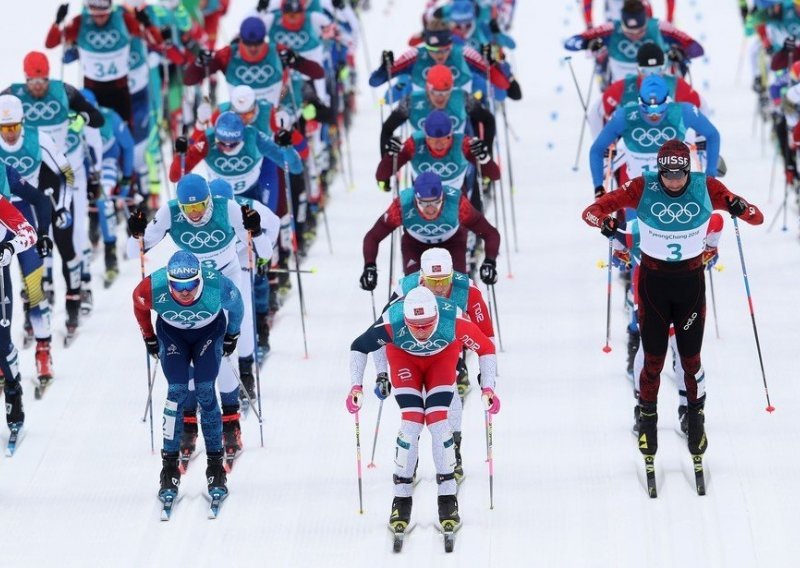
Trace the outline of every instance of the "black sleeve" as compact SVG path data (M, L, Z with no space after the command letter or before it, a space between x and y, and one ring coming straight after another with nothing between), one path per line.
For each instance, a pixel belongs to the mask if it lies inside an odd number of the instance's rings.
M395 130L408 120L409 114L407 105L400 104L389 116L383 124L382 127L380 137L380 153L382 158L385 154L385 147L389 140L394 134Z
M22 178L15 169L5 166L11 193L19 197L33 206L36 217L36 224L37 232L41 234L49 233L49 231L52 215L52 209L50 199L43 193L26 182Z
M469 116L473 129L474 135L478 138L481 131L479 125L483 124L483 134L482 138L490 148L490 152L492 152L494 140L496 133L496 123L495 118L490 111L481 105L469 105L473 107L468 109Z
M382 315L369 329L353 341L351 345L351 351L356 351L367 354L379 350L382 346L392 342L391 338L388 333Z
M64 86L68 98L69 108L74 111L80 113L86 113L89 117L88 122L88 126L95 128L103 126L105 121L103 116L97 108L90 104L76 88L65 83Z

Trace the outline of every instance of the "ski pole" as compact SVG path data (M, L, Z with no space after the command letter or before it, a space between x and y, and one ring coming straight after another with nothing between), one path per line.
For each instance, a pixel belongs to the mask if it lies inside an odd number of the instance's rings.
M493 480L494 476L493 457L493 432L492 415L486 409L485 414L485 424L487 443L487 457L489 481L490 510L493 510Z
M511 148L509 138L509 129L505 101L500 106L503 118L507 160L509 181L510 187L509 194L510 198L509 202L511 215L512 227L512 231L514 239L514 251L519 253L518 246L518 239L516 222L515 205L514 199L515 189L511 153Z
M257 339L258 335L255 317L255 275L254 246L252 234L248 231L248 267L251 291L251 298L253 315L252 319L253 333L253 350L255 356L256 386L256 392L258 407L258 415L262 416L260 373L260 362L258 361L257 344ZM259 421L261 448L264 448L263 429L261 421Z
M241 390L245 395L251 408L256 408L254 402L244 386L239 374L236 370L231 360L230 355L224 356L228 362L230 366L231 371L239 384ZM263 423L261 414L260 410L255 410L256 414L259 424L259 429L263 428Z
M613 249L612 237L608 241L607 283L607 299L606 322L606 340L605 345L602 349L604 353L609 353L612 349L610 345L610 335L611 301L612 280L611 273Z
M490 290L495 313L494 320L496 324L498 340L498 344L501 352L505 351L504 350L502 339L500 322L499 319L499 308L497 303L495 289L495 284L488 285Z
M746 268L738 222L738 218L734 215L733 220L742 270L754 335L756 345L757 349L765 395L767 403L766 411L770 413L774 412L775 408L771 403L768 391L767 381L765 373L763 359L756 324L752 299Z
M373 317L373 321L377 321L377 314L375 300L374 294L374 290L370 291L371 298L371 302Z
M364 33L364 28L360 14L359 10L354 10L356 15L359 32L359 37L360 37L367 69L371 72L373 68L371 62L370 54L366 36ZM373 103L375 98L374 89L370 89L373 99Z
M9 327L11 322L7 317L6 302L7 300L5 290L5 277L8 272L7 267L3 267L2 272L0 275L0 322L0 326L7 328Z
M317 272L315 268L307 269L298 269L286 268L288 269L280 268L270 268L268 272L279 273L296 273L314 274Z
M376 445L378 437L380 423L381 421L382 411L384 400L385 399L381 399L379 405L379 409L377 417L375 431L373 441L371 456L370 462L367 467L371 469L376 467L374 462L374 458L376 449Z
M787 206L789 190L789 184L788 181L785 185L784 197L783 204L782 209L783 207L783 218L782 231L785 232L788 230L787 223L788 206Z
M584 100L583 95L574 70L571 56L567 56L563 59L567 62L583 111L583 117L576 154L575 161L572 170L578 171L578 166L585 133L585 128L589 121L588 116L588 105L591 97L591 93L594 82L594 70L592 67L592 75L586 100Z
M307 337L305 319L305 307L301 276L300 271L300 264L297 241L295 219L293 209L290 182L289 166L288 160L284 159L284 178L286 206L290 219L290 223L292 234L292 250L295 262L295 273L297 277L299 302L300 302L300 312L305 358L308 359Z
M776 212L775 215L773 219L768 227L766 232L769 233L771 232L778 219L781 215L781 214L785 209L786 205L786 201L785 200Z
M145 349L148 384L148 394L147 405L141 422L144 422L149 411L151 447L151 453L154 453L154 428L153 423L152 392L155 380L155 376L158 366L158 359L151 377L151 364L149 352ZM145 253L144 238L142 235L139 239L140 272L142 281L145 277Z
M712 310L714 318L715 330L717 339L720 339L720 335L719 330L717 313L715 295L713 279L713 270L709 269L708 271L710 287L712 304Z
M355 421L356 452L357 458L358 494L359 492L359 514L363 514L364 510L363 505L362 471L361 456L360 431L359 413L357 410L354 415Z
M393 229L390 239L390 262L388 284L388 293L387 298L391 298L393 283L394 273L396 241L396 233ZM392 176L390 179L390 186L392 189L393 197L397 197L399 192L397 176L398 164L398 157L396 155L392 157ZM394 98L392 90L392 76L391 65L385 65L388 78L388 94L390 107L394 106Z

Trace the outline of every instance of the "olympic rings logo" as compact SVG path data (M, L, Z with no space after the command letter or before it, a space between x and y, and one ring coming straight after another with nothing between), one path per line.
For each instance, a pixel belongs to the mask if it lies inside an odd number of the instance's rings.
M454 226L446 223L441 224L431 223L424 224L416 223L409 226L408 231L428 236L437 236L446 234L456 229Z
M248 66L246 67L238 67L235 71L234 75L245 84L267 83L274 75L276 71L270 66Z
M431 355L448 347L449 343L447 340L439 338L432 341L428 341L422 344L419 343L415 340L407 340L400 343L399 348L413 354L417 353L422 354L429 353Z
M249 169L255 162L253 158L249 156L237 157L238 156L230 157L219 156L214 161L214 165L220 172L227 173L241 172Z
M100 50L113 48L120 39L121 36L117 30L104 30L100 31L91 31L86 34L86 39L90 46Z
M58 101L50 101L46 102L42 101L38 101L34 103L23 103L24 114L27 119L33 121L40 121L38 120L49 121L56 117L63 107Z
M2 159L3 163L8 166L16 170L20 173L26 172L32 168L35 164L35 160L28 156L17 157L15 156L8 156Z
M617 48L622 55L628 59L635 59L637 55L638 51L641 46L641 41L631 41L627 39L623 39L617 43Z
M129 67L134 68L140 66L144 61L144 57L137 51L132 49L129 53Z
M198 322L212 317L214 315L209 312L203 311L193 312L189 310L182 310L179 312L172 310L162 312L162 318L188 324Z
M658 128L651 128L647 129L640 127L636 127L631 133L631 139L644 148L648 148L654 146L660 147L665 141L672 139L677 138L677 133L676 129L672 127Z
M305 45L309 40L309 35L306 31L292 32L277 31L275 34L275 43L284 44L295 50Z
M215 247L225 243L226 235L222 230L217 229L209 233L206 231L199 231L195 233L183 233L180 238L181 243L192 249L198 249L209 246Z
M432 172L436 174L441 178L446 179L455 176L461 168L456 164L452 162L439 162L427 163L427 162L419 165L418 170L422 173Z
M701 209L699 204L692 202L685 205L678 203L673 203L666 205L660 202L656 202L651 207L650 212L663 223L669 223L676 222L680 224L686 224L700 214Z

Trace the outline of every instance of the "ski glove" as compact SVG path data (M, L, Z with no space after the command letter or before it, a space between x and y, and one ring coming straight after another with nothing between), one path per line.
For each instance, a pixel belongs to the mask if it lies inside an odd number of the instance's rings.
M783 47L786 51L793 51L797 46L797 39L793 36L790 35L784 40Z
M164 45L168 47L172 46L172 28L169 26L165 26L160 29L161 35Z
M14 254L14 248L11 242L8 241L0 243L0 267L4 267L8 266L11 262L12 258Z
M712 247L706 246L702 254L702 261L705 268L709 270L717 263L718 259L718 251L717 247Z
M597 199L601 197L606 193L603 185L599 185L594 188L594 195L595 199Z
M279 146L286 147L290 146L292 143L292 135L291 131L285 129L281 129L275 134L274 139Z
M360 285L363 290L368 291L373 291L377 286L377 268L375 263L366 263L360 279Z
M390 156L394 157L398 155L401 151L403 146L401 140L397 137L391 137L386 143L384 147L384 151Z
M185 136L181 136L175 139L175 149L176 153L183 154L187 153L188 147L188 140Z
M618 222L616 218L610 216L605 218L602 222L600 229L602 234L606 237L611 238L615 236L618 226Z
M678 63L683 63L686 59L686 55L680 47L674 45L669 48L667 55L667 58L671 61Z
M56 227L60 229L65 229L69 228L72 224L72 217L68 210L64 208L60 208L54 212L53 222Z
M734 196L732 199L726 195L725 199L729 213L734 217L740 217L748 210L749 204L745 200L738 196Z
M297 55L295 51L287 47L281 46L278 51L278 54L282 64L285 67L292 67L296 64L297 60Z
M147 350L148 354L157 359L159 356L159 344L158 340L156 336L143 337Z
M487 412L491 414L496 414L500 411L501 403L500 399L494 392L492 388L482 388L482 398Z
M242 204L241 208L244 227L246 230L250 232L253 237L260 235L262 231L260 214L255 210Z
M383 50L381 57L383 66L390 70L394 63L394 56L393 51L389 50Z
M152 22L149 17L148 13L143 9L135 10L135 16L138 22L143 26L147 28L152 26Z
M199 51L197 55L197 61L200 66L204 66L209 65L213 57L213 51L205 49Z
M374 389L375 394L380 400L384 400L390 395L391 391L391 383L388 377L387 373L378 373Z
M359 385L354 385L351 389L347 397L346 402L346 407L348 411L352 414L357 413L360 409L362 405L363 391L362 387Z
M37 241L36 245L36 249L38 254L41 258L45 258L49 256L52 252L53 246L53 242L47 234L40 234Z
M473 138L469 144L470 151L474 158L482 165L487 164L491 158L488 145L482 140L478 138Z
M147 223L147 219L143 210L137 207L131 214L127 221L127 226L131 237L138 239L144 235Z
M211 122L212 112L212 108L208 101L204 101L197 107L197 121L204 124Z
M627 249L622 249L620 250L614 250L612 256L612 265L613 265L620 269L629 269L632 263L631 258L630 251Z
M496 19L492 19L489 23L489 27L490 31L494 34L498 34L501 33L501 29Z
M493 59L492 44L480 44L480 52L484 60L490 65L493 63Z
M604 47L604 42L602 38L595 38L586 43L586 48L590 50L591 52L595 53L600 50Z
M259 0L256 8L258 12L264 12L268 11L270 2L270 0Z
M67 2L62 4L58 6L55 22L59 27L66 17L68 12L69 6L69 2Z
M487 285L493 285L497 282L498 276L496 266L496 261L493 259L485 259L483 263L480 268L480 277L483 283Z
M132 180L130 176L123 176L120 182L119 187L119 195L122 197L127 197L130 195L131 189Z
M336 10L340 10L344 9L345 5L345 4L344 0L332 0L332 4L333 6Z
M226 333L223 339L223 356L227 357L231 355L236 349L237 344L238 340L240 334L232 334Z

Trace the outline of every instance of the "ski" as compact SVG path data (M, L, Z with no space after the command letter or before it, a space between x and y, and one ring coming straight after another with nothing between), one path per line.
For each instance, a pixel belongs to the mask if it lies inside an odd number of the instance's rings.
M66 332L64 339L64 347L69 348L74 341L77 335L77 326L68 326Z
M35 339L34 334L32 328L29 328L26 326L23 337L22 346L23 349L27 349L34 343Z
M706 493L704 470L704 466L702 461L703 455L693 454L692 457L696 489L698 496L704 496Z
M222 504L228 496L228 492L227 489L221 488L213 488L209 490L209 495L210 503L208 515L208 519L215 519L218 517Z
M53 377L40 377L38 383L35 387L34 391L34 395L36 400L40 400L48 389L53 380Z
M444 537L444 548L446 553L450 553L454 551L455 538L455 534L461 527L461 523L450 520L441 521L437 527Z
M162 505L160 516L161 521L169 521L171 517L173 508L177 500L177 492L170 489L166 489L159 492L158 498Z
M6 452L6 457L12 457L16 451L18 445L21 441L22 435L21 437L22 423L9 424L10 432L9 439L7 443Z
M651 498L657 498L657 492L655 471L654 456L650 455L644 456L648 495Z
M226 473L230 473L232 471L234 463L236 459L240 455L241 451L236 449L235 447L225 447L224 466Z
M103 284L105 289L107 289L111 287L119 274L118 270L114 269L110 269L105 272Z
M413 530L417 523L406 523L403 521L396 521L394 525L391 523L387 526L393 537L393 551L397 553L401 552L404 542L406 536Z
M190 463L196 455L196 452L191 452L187 449L183 449L180 453L179 462L179 469L182 475L185 474L188 469Z

